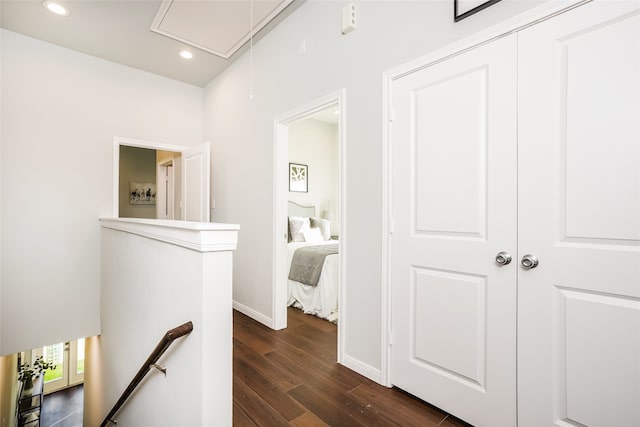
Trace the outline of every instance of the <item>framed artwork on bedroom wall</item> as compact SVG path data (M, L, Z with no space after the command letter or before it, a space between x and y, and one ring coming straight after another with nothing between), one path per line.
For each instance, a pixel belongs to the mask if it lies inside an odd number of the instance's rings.
M289 163L289 192L308 192L308 166L306 165L294 163Z
M454 20L455 22L459 21L488 7L500 1L501 0L454 0Z

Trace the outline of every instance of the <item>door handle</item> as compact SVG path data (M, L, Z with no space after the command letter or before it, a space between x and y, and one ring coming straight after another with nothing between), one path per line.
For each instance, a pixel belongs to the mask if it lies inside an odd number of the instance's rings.
M512 258L510 254L504 251L500 251L495 257L496 263L502 266L506 266L507 265L511 262Z
M539 262L538 258L534 255L530 254L527 254L522 257L521 262L522 267L526 269L532 269L537 267L539 263Z

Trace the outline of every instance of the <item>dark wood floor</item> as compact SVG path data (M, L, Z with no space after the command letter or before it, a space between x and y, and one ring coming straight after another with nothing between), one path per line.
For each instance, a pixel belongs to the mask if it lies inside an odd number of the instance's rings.
M83 400L84 396L83 389L83 385L79 385L64 390L49 394L44 396L42 403L41 427L82 427L83 421Z
M280 331L273 331L238 312L234 312L234 403L233 414L235 427L252 426L414 426L469 427L464 422L399 390L385 388L336 363L337 345L337 326L313 316L303 314L299 309L289 308L288 328Z

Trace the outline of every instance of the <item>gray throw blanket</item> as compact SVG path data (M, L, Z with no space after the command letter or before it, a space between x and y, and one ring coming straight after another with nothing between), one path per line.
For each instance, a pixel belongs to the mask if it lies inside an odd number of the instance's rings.
M296 250L293 255L291 266L288 278L311 286L317 286L320 275L326 256L338 253L338 243L334 244L304 247Z

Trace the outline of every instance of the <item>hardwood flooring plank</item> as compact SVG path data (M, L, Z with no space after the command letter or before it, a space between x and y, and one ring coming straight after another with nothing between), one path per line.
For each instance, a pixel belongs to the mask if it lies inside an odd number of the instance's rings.
M233 408L233 427L256 427L256 425L238 404L234 401Z
M306 314L301 310L294 307L288 307L288 322L294 320L305 324L309 324L313 325L318 328L327 331L337 331L337 324L330 322L326 320L310 314Z
M457 418L452 415L449 415L440 425L439 427L473 427L472 425L467 423L464 421Z
M291 370L295 375L304 379L305 384L311 384L317 387L321 387L329 389L343 390L348 391L360 385L360 380L344 373L336 363L332 368L310 364L307 359L298 359L293 355L282 352L274 352L265 355L265 358L275 365L284 369L285 367Z
M259 395L234 374L233 388L234 390L234 403L238 405L255 425L259 427L280 427L289 426L289 422L285 419L276 411Z
M276 366L263 356L256 353L242 342L234 339L234 346L233 350L234 360L239 359L244 361L259 372L271 382L275 384L281 389L286 391L304 383L303 379L292 374L290 370L286 369L282 369Z
M284 426L335 427L350 426L385 427L389 426L426 427L472 427L462 421L398 389L388 389L336 363L337 327L331 323L289 308L289 328L279 331L274 331L238 312L234 312L234 418L234 425L242 427L254 425L258 427Z
M310 367L315 371L319 373L324 372L331 372L335 370L337 365L334 354L330 360L320 352L306 347L297 347L283 341L279 341L274 344L275 351L267 354L279 354L304 367ZM353 386L360 382L358 379ZM354 373L356 376L351 378L361 377ZM268 357L266 353L264 357ZM353 371L347 370L351 373Z
M337 345L337 340L333 339L337 337L337 329L333 328L329 329L322 327L322 325L316 322L312 322L298 328L296 329L303 329L311 331L315 335L320 337L324 340L325 344L334 347ZM320 319L317 319L321 322L324 322Z
M273 383L268 380L255 369L247 364L242 359L234 359L234 375L249 387L286 420L289 421L303 414L305 410L283 390Z
M293 328L307 324L310 321L304 316L308 316L302 312L302 310L291 307L287 307L287 329Z
M368 427L368 425L355 420L350 412L345 410L339 403L334 400L328 399L307 386L303 385L289 391L289 394L318 417L331 426L339 427L340 426L354 426L352 427L363 426Z
M302 342L298 347L307 349L321 359L331 364L337 361L337 342L335 334L327 332L309 325L306 326L296 328L294 332L296 335Z
M302 366L312 366L320 370L332 369L336 362L335 360L329 361L319 355L310 348L304 346L297 346L285 341L279 341L274 344L274 352L283 354L290 359L297 362Z
M258 331L253 331L249 332L247 328L241 325L238 328L234 327L234 338L242 342L258 354L264 354L275 350L275 348L273 344L276 340L274 336L267 338L267 334L261 331L261 333L255 333Z
M333 337L337 336L337 326L314 316L302 313L301 316L305 316L299 319L294 325L287 327L287 330L292 330L297 332L300 329L310 329L316 331L317 334L328 338L330 344L335 345L337 341L331 342ZM291 316L292 311L289 311L288 320L299 316ZM289 308L294 312L299 310Z
M358 400L361 404L370 406L372 411L374 411L382 416L393 419L401 425L406 426L419 425L427 427L438 427L448 414L445 412L425 404L415 405L411 402L409 397L398 395L397 391L392 389L379 389L379 386L373 387L362 385L350 392L353 398Z
M349 415L351 419L368 426L373 427L379 427L400 426L404 424L397 422L395 415L387 411L383 412L377 410L377 408L359 397L348 392L332 390L330 391L325 388L309 385L305 385L293 390L302 390L307 387L306 393L314 392L316 400L319 398L336 405ZM316 415L321 416L315 410Z
M290 425L296 427L331 427L325 423L319 418L311 412L306 412L299 417L295 419L290 421Z

